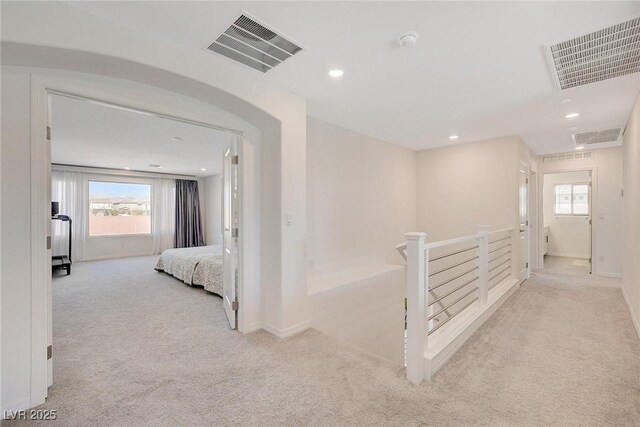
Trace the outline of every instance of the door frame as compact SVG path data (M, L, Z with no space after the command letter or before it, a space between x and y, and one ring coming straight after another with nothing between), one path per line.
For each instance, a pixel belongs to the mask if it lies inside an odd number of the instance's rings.
M50 142L47 138L47 129L50 123L50 95L68 96L112 105L165 118L219 130L238 135L237 149L240 160L238 167L238 229L243 228L244 220L243 215L244 139L242 131L230 129L190 117L182 108L179 114L150 109L128 97L101 87L96 88L83 82L35 74L30 74L30 96L31 100L30 117L31 136L30 141L31 166L30 177L31 267L30 272L31 308L31 402L29 407L42 403L48 395L48 388L53 383L52 360L47 358L48 346L52 345L52 298L51 253L46 244L50 231L51 174ZM239 298L238 323L240 333L248 326L245 317L252 318L245 308L243 293L243 240L245 233L240 232L238 239L238 279L237 286Z
M598 170L597 166L576 166L574 167L551 167L542 171L538 171L538 178L537 187L543 191L538 191L538 209L537 213L538 227L538 241L542 242L544 238L544 176L553 174L571 172L582 172L586 171L590 172L591 177L590 200L590 212L591 226L590 224L591 240L590 254L591 260L591 275L598 275L599 269L599 263L595 254L597 254L597 221L594 220L594 214L597 210L597 201L598 187L597 182ZM537 247L537 258L538 268L543 268L544 254L543 256L542 244Z
M531 243L530 228L527 224L531 224L530 205L530 198L531 200L530 189L531 186L530 181L531 170L528 160L521 159L519 163L519 167L518 174L523 173L525 177L525 186L527 194L525 198L526 208L525 230L526 246L525 244L526 252L525 260L526 266L524 273L524 277L520 277L519 264L516 271L519 282L529 279L531 272ZM517 222L518 230L520 230L520 205L521 201L520 190L520 176L518 176L518 211ZM518 252L520 252L521 244L517 243ZM519 231L516 235L516 241L519 241ZM519 254L519 261L524 255Z
M529 219L530 223L529 232L529 273L539 268L538 265L538 260L536 256L539 244L538 235L538 184L537 179L538 175L538 171L530 168L529 173Z

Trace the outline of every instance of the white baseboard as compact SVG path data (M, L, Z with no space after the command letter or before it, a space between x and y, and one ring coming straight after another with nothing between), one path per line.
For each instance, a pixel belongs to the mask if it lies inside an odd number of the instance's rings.
M624 286L622 286L621 290L631 316L632 322L637 333L639 338L640 338L640 322L636 314L633 309L633 307L627 294L625 290Z
M250 333L264 328L261 322L253 322L249 324L249 326L243 331L241 332L246 333Z
M617 278L621 279L622 278L622 274L616 273L600 272L594 273L595 276L598 276L612 278Z
M279 338L284 339L304 331L310 328L311 323L311 319L308 319L295 325L290 326L285 328L278 328L274 326L267 323L262 323L262 329L274 335Z
M552 252L550 251L545 255L550 256L564 257L571 258L575 258L586 259L590 258L590 255L580 254L576 253L560 252Z

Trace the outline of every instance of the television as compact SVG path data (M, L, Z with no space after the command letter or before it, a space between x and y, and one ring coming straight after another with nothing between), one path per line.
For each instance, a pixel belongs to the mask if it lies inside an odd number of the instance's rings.
M53 202L52 200L51 205L51 216L54 217L58 215L59 213L59 202Z

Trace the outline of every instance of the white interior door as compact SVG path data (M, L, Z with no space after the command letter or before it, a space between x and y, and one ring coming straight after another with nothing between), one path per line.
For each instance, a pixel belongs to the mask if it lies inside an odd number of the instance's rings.
M236 136L232 135L230 147L225 151L223 169L223 217L224 221L223 240L223 304L231 329L237 329L238 297L238 237L239 233L238 206L238 168L237 141Z
M589 274L593 274L593 262L594 264L593 255L593 220L592 222L593 215L592 211L593 207L593 175L591 171L589 171L589 176L587 192L587 198L588 210L587 221L588 232L589 264Z
M519 176L519 231L518 235L519 243L519 248L520 254L518 263L519 278L522 280L528 278L528 253L529 255L528 230L529 221L528 218L528 179L527 168L521 165Z
M529 203L528 207L529 215L529 264L529 271L539 268L538 257L537 258L539 241L538 236L538 226L539 220L538 215L539 211L538 206L538 192L537 173L530 170L528 192L529 190Z
M47 141L45 153L47 166L45 181L45 192L46 198L45 211L47 214L46 224L47 246L47 250L45 263L46 267L46 284L47 336L47 387L53 386L53 327L52 304L52 273L51 262L53 253L52 248L52 237L51 220L49 219L51 206L52 195L51 172L51 141L52 123L51 119L52 111L52 100L51 95L47 95Z

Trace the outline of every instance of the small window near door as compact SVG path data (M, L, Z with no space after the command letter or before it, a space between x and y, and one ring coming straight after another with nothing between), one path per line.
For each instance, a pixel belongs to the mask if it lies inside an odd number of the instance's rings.
M589 215L589 184L580 183L582 184L559 184L555 185L555 196L554 211L556 215L583 216Z
M151 233L151 211L150 200L151 186L147 184L93 181L89 181L89 236L141 235Z

